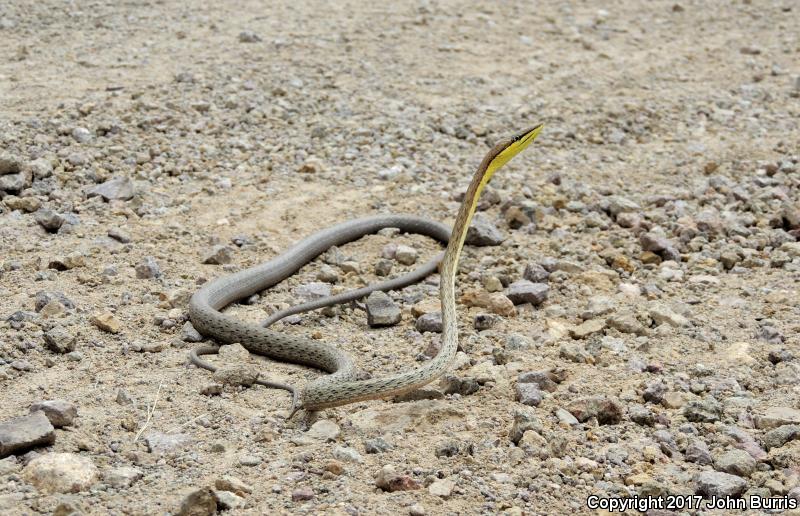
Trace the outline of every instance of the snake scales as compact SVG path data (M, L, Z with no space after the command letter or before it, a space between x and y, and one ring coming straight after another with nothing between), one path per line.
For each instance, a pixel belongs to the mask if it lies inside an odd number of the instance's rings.
M264 385L286 389L294 393L293 409L302 408L311 411L401 394L421 387L445 373L455 357L458 341L455 302L455 276L460 253L481 192L496 171L530 144L543 128L541 124L497 143L486 155L472 178L461 205L451 232L441 224L411 215L386 215L353 220L330 227L304 239L284 253L270 261L209 282L195 293L189 303L189 316L194 326L201 334L226 343L238 342L250 351L281 360L310 366L332 373L306 384L299 396L293 387L275 382L259 381ZM269 287L294 274L297 270L333 245L342 245L385 227L398 227L401 231L420 233L449 244L441 259L440 288L443 327L441 351L432 360L417 368L388 376L362 380L355 380L356 367L350 356L332 345L306 338L284 334L256 324L244 322L220 312L225 306ZM365 296L371 291L397 288L417 281L435 269L439 259L439 255L417 270L399 278L296 307L272 316L266 325L286 315L343 302ZM201 367L214 370L213 366L199 359L198 355L213 353L217 348L205 346L191 352L191 361Z

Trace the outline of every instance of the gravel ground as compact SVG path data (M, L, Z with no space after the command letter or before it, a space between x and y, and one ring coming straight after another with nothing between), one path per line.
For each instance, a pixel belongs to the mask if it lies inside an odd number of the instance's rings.
M548 514L592 512L587 498L701 495L748 500L752 494L792 505L800 499L800 189L800 15L792 0L698 1L523 2L427 1L405 3L311 2L83 2L39 1L0 4L0 442L0 506L5 514L268 514ZM187 353L199 338L187 322L186 300L206 280L262 262L316 230L357 216L406 211L450 223L472 172L492 142L539 121L547 124L537 143L498 174L482 198L472 244L464 251L458 280L461 354L451 375L404 400L363 402L288 421L287 393L240 384L253 369L299 385L318 376L317 371L252 356L235 344L214 359L224 375L188 366ZM438 275L366 306L390 325L373 328L360 304L295 316L277 327L337 344L373 377L415 366L438 350ZM278 286L228 311L253 321L306 298L365 285L412 269L441 248L428 238L385 231L327 253ZM681 506L649 514L697 514Z

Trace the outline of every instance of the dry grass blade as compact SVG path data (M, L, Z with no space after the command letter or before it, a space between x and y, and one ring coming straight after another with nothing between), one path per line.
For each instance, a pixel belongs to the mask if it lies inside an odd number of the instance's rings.
M142 434L149 426L151 422L153 416L163 383L164 382L159 382L159 384L152 404L148 408L146 420L134 438L133 443L136 443Z

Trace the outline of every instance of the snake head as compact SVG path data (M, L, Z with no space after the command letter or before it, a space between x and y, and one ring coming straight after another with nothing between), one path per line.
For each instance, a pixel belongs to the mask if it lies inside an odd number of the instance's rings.
M520 132L513 136L500 141L494 148L495 153L488 165L485 174L487 182L497 170L503 166L515 156L521 152L533 142L543 128L543 123Z

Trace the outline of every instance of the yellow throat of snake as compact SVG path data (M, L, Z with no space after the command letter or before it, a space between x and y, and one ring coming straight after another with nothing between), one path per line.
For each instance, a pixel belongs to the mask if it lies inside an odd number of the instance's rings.
M478 168L464 197L470 202L463 204L458 214L454 228L464 228L460 231L455 231L449 245L457 245L457 251L454 255L453 263L457 263L466 237L466 231L476 210L480 195L495 173L498 170L514 157L528 147L536 138L543 128L543 123L523 131L511 137L499 141L487 154Z

